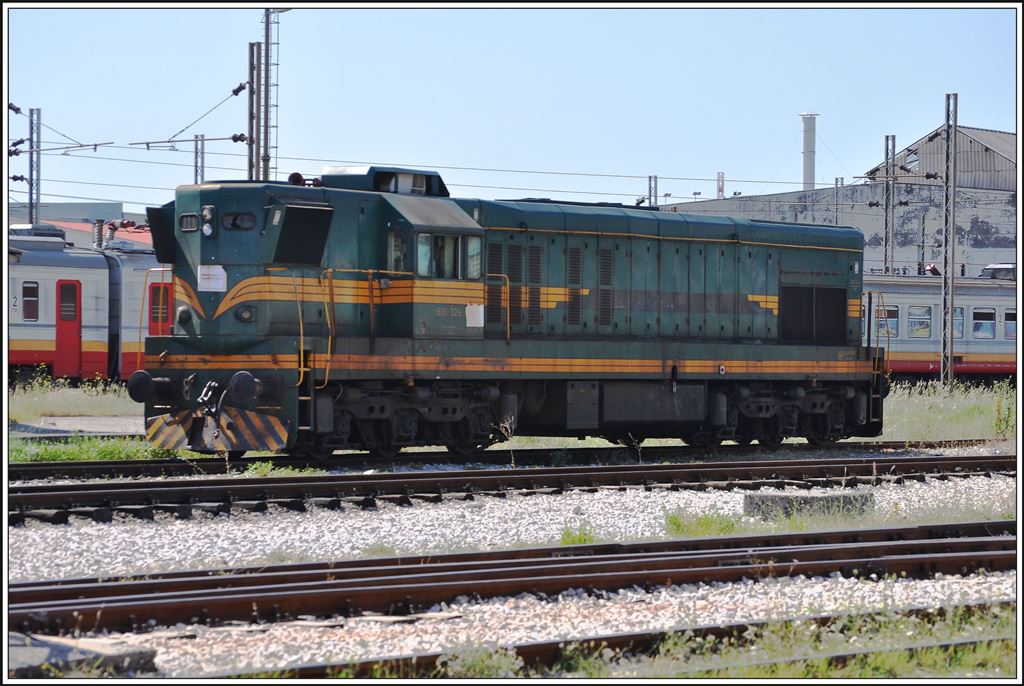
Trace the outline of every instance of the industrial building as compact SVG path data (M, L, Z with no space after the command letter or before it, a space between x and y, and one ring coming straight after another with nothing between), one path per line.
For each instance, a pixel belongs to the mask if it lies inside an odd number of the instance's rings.
M967 276L978 276L986 264L1016 262L1017 208L1016 134L958 125L957 151L956 262ZM765 195L721 197L711 200L662 205L662 210L695 214L710 214L792 222L855 226L866 236L865 270L878 273L884 271L885 201L885 160L864 174L865 182L813 189L813 127L813 115L805 113L804 190ZM940 126L894 155L892 266L900 272L916 273L920 263L942 265L945 126Z

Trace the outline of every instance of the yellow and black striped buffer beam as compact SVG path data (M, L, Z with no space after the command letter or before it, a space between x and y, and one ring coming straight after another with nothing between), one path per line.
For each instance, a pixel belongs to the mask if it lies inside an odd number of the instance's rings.
M196 435L190 448L195 449L220 451L241 450L256 450L275 451L283 449L287 445L289 421L280 419L275 416L229 406L225 406L218 418L207 417L201 432Z
M146 440L166 450L177 450L187 448L189 432L195 418L191 409L179 412L151 417L146 419Z

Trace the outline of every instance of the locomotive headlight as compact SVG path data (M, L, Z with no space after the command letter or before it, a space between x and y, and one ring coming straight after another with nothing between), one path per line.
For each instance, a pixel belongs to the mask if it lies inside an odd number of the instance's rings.
M254 322L256 315L255 308L251 306L241 306L235 309L234 314L237 320L246 323Z
M201 230L204 236L209 237L213 236L214 231L212 223L204 223Z
M202 207L201 211L201 215L204 222L212 222L214 217L214 210L213 206L208 205Z

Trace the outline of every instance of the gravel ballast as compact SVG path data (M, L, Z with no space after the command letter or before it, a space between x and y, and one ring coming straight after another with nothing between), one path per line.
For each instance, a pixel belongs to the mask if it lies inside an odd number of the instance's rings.
M491 498L400 507L383 503L378 510L345 509L197 517L189 521L166 518L150 522L126 519L105 525L77 519L65 526L36 523L8 528L9 578L10 582L58 578L127 575L191 569L559 544L563 532L588 529L600 540L623 541L665 537L666 515L720 514L754 527L756 521L742 516L744 491L630 491L571 492L558 496ZM160 676L180 678L248 671L274 671L306 663L347 661L434 651L457 652L473 646L583 637L603 633L664 630L685 626L780 619L799 615L1003 601L1016 599L1015 572L918 579L785 578L726 584L669 586L648 592L636 588L593 596L573 589L546 601L529 595L472 602L467 599L431 609L444 614L410 623L391 623L385 618L359 617L331 626L299 622L243 627L179 626L147 634L110 635L129 645L155 648ZM877 526L990 519L1016 515L1016 481L1011 477L993 476L849 489L874 493L874 511L865 514L864 525Z
M167 517L153 522L125 519L107 525L76 518L64 526L36 523L8 528L8 577L10 582L62 578L127 575L193 569L257 565L560 544L563 532L587 529L600 541L625 542L666 536L666 515L671 513L689 517L712 513L742 519L744 491L632 491L570 492L560 496L514 496L401 507L382 503L377 510L363 510L351 505L339 511L313 508L304 513L286 512L216 516L199 515L188 521ZM1011 477L994 476L873 487L875 509L862 520L873 527L912 523L993 519L1015 513L1016 483Z
M424 619L412 624L391 624L386 619L358 618L338 627L320 627L289 623L240 628L211 628L199 625L183 626L157 634L114 635L129 645L157 649L155 663L162 676L186 677L245 672L273 672L310 663L331 663L434 652L456 653L474 647L547 640L569 640L607 633L659 631L701 625L761 621L815 614L848 613L1012 600L1016 597L1016 573L944 577L929 581L794 577L726 584L669 586L647 592L634 588L596 598L574 589L548 601L525 595L474 603L460 602L433 608L450 617L438 620Z

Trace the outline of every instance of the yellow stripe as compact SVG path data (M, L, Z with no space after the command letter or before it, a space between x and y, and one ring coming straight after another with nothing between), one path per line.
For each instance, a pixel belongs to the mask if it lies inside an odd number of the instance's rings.
M204 310L199 303L198 298L195 292L187 282L178 276L174 276L173 281L176 300L181 300L195 309L201 318L206 318Z
M29 339L11 339L9 342L9 350L49 351L55 351L55 340Z
M753 302L761 306L762 308L771 310L773 315L778 315L779 307L779 295L766 295L748 294L747 297L748 301Z
M871 360L771 360L765 361L724 359L702 360L648 360L589 358L573 359L551 358L503 358L390 355L355 355L337 354L332 356L331 367L337 370L389 370L400 369L416 371L548 372L598 374L668 374L674 365L680 373L720 373L721 366L725 368L724 375L740 373L791 373L812 375L820 373L867 373L871 371ZM239 368L262 369L295 369L297 359L292 355L270 356L214 356L183 355L166 358L162 366L154 356L147 356L147 366L175 369L226 369Z
M215 313L215 319L232 307L244 302L259 301L275 301L323 303L330 297L334 304L370 304L370 285L365 281L346 279L321 282L317 279L306 277L294 277L260 276L247 279L235 285L223 298ZM484 284L480 282L417 280L391 280L387 288L382 287L378 279L373 284L374 303L387 304L421 303L438 304L484 304Z
M957 354L954 347L954 356L961 357L963 362L975 362L979 363L990 362L1010 362L1016 360L1016 356L1010 353L1004 354ZM931 352L889 352L885 355L888 360L911 361L938 361L940 357L939 353Z

